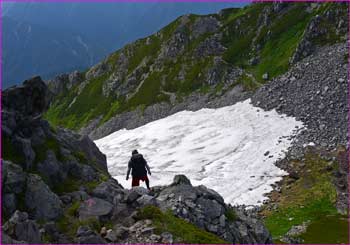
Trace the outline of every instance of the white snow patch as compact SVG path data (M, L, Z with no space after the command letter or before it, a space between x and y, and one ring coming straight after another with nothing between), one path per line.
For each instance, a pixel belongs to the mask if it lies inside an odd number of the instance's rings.
M271 185L280 180L287 173L274 165L277 160L284 157L287 150L291 145L291 140L280 136L290 136L297 133L295 127L303 128L303 124L291 117L282 116L275 111L265 111L250 104L250 99L233 105L217 109L203 109L194 112L188 111L183 111L132 130L122 129L95 142L102 152L106 154L109 171L124 187L130 187L131 183L125 180L127 165L133 149L138 149L148 162L152 171L150 178L151 185L169 185L176 174L185 174L191 181L193 185L204 185L215 190L223 196L226 202L233 204L260 205L267 197L263 196L272 190ZM269 154L264 155L269 150Z

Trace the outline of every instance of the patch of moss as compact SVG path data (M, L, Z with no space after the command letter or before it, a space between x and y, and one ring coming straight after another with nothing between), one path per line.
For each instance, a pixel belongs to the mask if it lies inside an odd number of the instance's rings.
M213 234L205 231L186 221L182 219L176 217L169 211L164 213L158 208L154 206L148 206L138 211L137 219L151 219L156 228L156 232L160 234L160 233L165 232L169 232L175 236L175 238L185 243L204 244L225 244L229 243L225 241Z
M243 75L239 77L237 83L242 84L243 88L247 91L253 91L260 87L261 85L261 84L255 81L253 77L248 76L247 74L243 74Z
M47 138L46 138L44 143L42 144L33 146L33 149L35 153L35 163L43 162L46 158L48 149L49 150L51 150L54 152L57 159L59 161L64 163L67 159L65 158L61 152L59 143L55 138L51 138L49 137Z
M85 185L87 189L88 193L90 193L102 182L96 181L89 181L91 182L87 182Z
M84 164L88 162L88 161L84 153L85 152L77 151L79 152L74 152L72 153L75 158L80 162L78 163L82 163Z
M23 164L25 161L25 159L23 153L18 151L14 145L13 144L10 138L3 135L2 138L2 142L1 146L2 154L1 153L2 159L11 161L11 162L19 164Z
M299 225L305 222L310 222L310 227L324 218L324 217L337 215L337 211L335 207L336 197L336 191L331 178L331 172L324 169L327 167L328 161L321 159L316 153L308 153L305 157L305 168L300 171L301 177L290 185L286 179L282 184L281 194L277 196L275 201L279 207L275 210L265 210L261 213L265 216L265 223L275 240L279 239L290 230L293 225ZM299 164L296 160L293 164L296 166ZM315 240L310 243L317 243L317 241ZM309 241L311 241L312 237L308 237ZM336 243L335 239L332 243Z
M151 36L137 41L131 45L130 46L132 49L132 55L129 60L128 73L128 74L135 70L136 67L141 64L142 61L146 58L150 59L154 59L159 51L160 51L161 42L159 37L155 35Z
M75 201L75 203L74 201L68 209L67 207L67 211L66 211L69 216L77 216L78 209L80 208L80 201Z
M68 176L63 182L53 187L52 186L52 190L56 193L60 195L60 194L67 193L79 190L80 186L82 185L81 181L70 176Z
M232 222L236 220L237 218L237 216L235 212L232 208L228 208L226 212L225 213L226 218L230 221Z
M299 237L303 239L303 243L308 244L314 243L315 244L349 244L349 240L348 217L340 214L333 215L327 215L321 216L314 220L314 222L308 226L306 232Z

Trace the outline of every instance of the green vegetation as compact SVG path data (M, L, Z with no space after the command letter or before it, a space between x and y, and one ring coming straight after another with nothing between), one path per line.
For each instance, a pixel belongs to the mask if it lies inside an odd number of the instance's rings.
M260 87L261 84L255 81L253 77L251 76L246 75L248 74L243 74L238 80L237 84L242 84L245 90L249 91L253 91L259 87Z
M57 221L57 226L59 231L65 234L70 238L75 238L77 230L78 230L79 226L88 226L93 230L98 233L99 233L101 229L103 226L109 229L113 226L111 222L101 222L96 218L91 218L81 221L78 216L78 211L81 204L79 201L74 201L70 206L66 208L64 213L62 217Z
M88 161L84 153L85 152L77 151L79 152L74 152L72 153L75 158L81 163L87 163Z
M76 202L73 202L71 206L68 209L67 207L66 213L67 211L67 215L72 216L77 216L78 212L79 207L80 209L80 202L78 201L74 201Z
M59 143L56 139L52 138L46 138L45 142L39 145L32 146L35 153L35 163L43 162L46 158L47 152L48 150L52 150L55 154L56 158L61 162L65 162L66 160L65 158L62 154L60 149L60 145Z
M230 221L232 222L236 220L237 218L237 216L234 210L230 208L225 212L225 214L226 218Z
M343 239L341 242L348 243L346 239L344 241L345 232L344 217L338 215L335 207L336 195L336 191L332 181L332 172L326 170L328 162L320 158L317 154L309 153L305 159L305 168L301 172L300 178L290 185L288 177L282 184L281 196L273 192L272 197L278 205L278 209L273 211L265 210L261 213L266 216L265 223L275 240L279 239L290 230L293 225L299 225L306 221L309 225L307 231L302 237L306 243L315 243L329 241L329 243L336 243L339 239ZM338 224L338 228L336 233L331 233L332 229L322 233L329 238L322 240L320 234L326 228L321 225L328 221ZM297 166L301 163L295 161L293 166ZM338 237L338 233L343 235ZM331 241L331 239L336 239Z
M305 233L300 236L304 241L304 243L308 244L313 243L322 244L320 243L327 244L349 244L349 239L348 220L347 216L343 216L339 214L334 215L327 215L321 216L314 220L314 222L308 226L306 233Z
M259 4L248 8L242 9L242 13L236 13L231 16L229 33L225 35L224 40L225 44L229 47L224 56L225 60L233 64L241 66L252 72L258 80L262 81L262 75L267 72L271 78L286 72L289 66L289 60L301 39L304 30L313 13L306 13L304 4L296 4L282 16L273 14L270 16L272 25L267 28L266 26L262 27L254 43L253 41L256 35L258 22L257 16L267 4ZM261 57L257 65L249 65L248 62L256 53L252 52L254 45L259 45L261 49L259 57ZM240 26L244 26L247 31L241 34L234 28L234 23L241 22Z
M111 54L104 62L110 68L99 76L86 82L85 88L80 91L78 85L63 93L57 97L45 116L54 125L58 125L75 130L82 128L95 118L97 125L101 125L116 115L128 111L138 110L142 113L147 106L162 102L169 102L170 98L169 93L176 95L176 99L179 103L188 95L194 92L219 94L228 90L220 83L215 87L207 84L207 74L209 69L213 67L214 56L199 57L195 56L197 48L206 38L212 37L213 33L205 33L197 37L191 36L195 21L201 16L196 15L189 15L188 21L180 17L158 32L146 38L140 39ZM287 71L290 66L290 60L303 37L305 30L313 17L317 15L321 16L320 28L326 30L323 34L317 35L312 39L313 45L323 45L341 41L342 35L336 32L336 28L333 22L324 17L327 11L332 11L338 15L342 16L347 14L347 7L332 3L324 3L312 9L307 3L291 4L278 13L272 10L271 3L248 4L245 8L224 10L221 15L211 15L220 20L222 24L218 32L222 34L222 44L227 48L222 57L227 64L220 67L217 75L223 76L230 65L239 66L245 70L245 75L241 76L234 84L242 84L245 90L254 90L265 82L262 78L263 73L268 73L271 79ZM175 31L180 31L191 41L175 44L174 48L183 45L183 53L175 58L159 57L163 48L173 48L165 46L174 36ZM128 95L120 95L113 93L105 97L102 92L104 84L113 74L118 76L121 86L130 88ZM126 62L125 67L117 67L118 61L122 54ZM131 75L135 79L129 79Z
M21 164L23 164L25 160L23 154L16 149L12 142L10 138L3 135L2 138L2 142L1 147L2 153L1 155L4 160L8 160L14 163Z
M154 206L148 206L138 211L137 219L151 219L156 229L156 233L161 233L167 231L174 235L175 241L178 240L181 242L185 243L204 244L202 243L211 244L223 244L228 243L211 233L204 231L184 220L176 217L169 211L164 213L158 208Z
M80 186L82 185L81 181L77 179L70 176L66 176L68 177L61 183L51 188L53 191L54 192L60 195L64 193L67 193L79 190Z

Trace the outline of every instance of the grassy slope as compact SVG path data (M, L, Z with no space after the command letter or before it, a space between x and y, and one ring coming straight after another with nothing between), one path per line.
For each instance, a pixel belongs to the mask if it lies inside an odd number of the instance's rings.
M148 219L152 220L154 225L156 229L156 233L160 234L163 232L169 232L173 234L176 242L191 244L224 244L228 243L211 233L207 232L184 220L176 217L169 211L167 212L163 212L158 208L154 206L147 206L139 211L137 218L140 219Z
M315 153L311 152L307 154L304 162L305 166L300 171L300 178L294 182L290 183L289 177L285 178L282 184L281 193L274 192L270 195L273 201L278 204L278 208L273 211L266 209L261 212L265 217L265 223L274 238L275 242L280 242L279 239L290 230L293 225L299 225L305 222L309 222L308 228L305 234L301 235L301 238L304 239L304 243L348 243L348 225L344 216L338 214L335 207L336 197L336 191L332 181L332 169L326 170L328 166L329 162L322 159ZM296 161L292 163L296 170L300 168L302 162Z
M79 96L77 87L65 92L56 99L45 116L53 125L59 125L72 129L78 129L87 125L89 121L98 117L102 117L101 124L117 114L127 111L131 111L139 107L144 108L155 103L169 101L169 96L162 91L175 93L179 100L192 92L197 90L203 93L220 90L220 86L212 88L204 82L204 75L213 63L213 57L207 57L200 59L193 57L193 51L203 40L213 34L204 34L190 41L183 54L175 59L162 60L161 70L150 71L151 66L160 53L162 45L170 39L181 22L181 17L157 33L147 38L141 39L117 51L106 59L105 63L111 66L111 71L91 80ZM215 15L223 24L219 32L223 33L222 43L227 49L223 56L224 60L229 64L242 67L254 76L258 83L245 76L236 82L244 84L245 89L254 90L263 83L262 74L268 72L270 77L274 77L285 72L289 66L289 60L302 37L304 31L310 19L317 14L321 14L331 8L335 8L334 4L326 3L320 8L310 13L306 11L305 3L294 4L285 11L277 15L271 11L269 25L261 27L259 20L265 8L272 8L270 3L248 5L241 9L226 9L221 16ZM141 75L149 73L144 82L130 98L123 96L111 95L107 97L103 96L102 91L103 84L117 68L116 63L120 55L124 50L129 56L129 60L126 73L130 76L138 67L139 73L136 77L137 82L141 82ZM339 41L339 37L335 33L330 24L325 22L324 26L329 26L329 36L315 40L315 43L324 44ZM185 27L185 33L189 34L195 20L202 17L195 15L191 15ZM257 55L258 52L260 59L259 63L255 65L249 65L249 60ZM179 80L178 75L183 68L186 72L184 81ZM254 51L256 45L260 45L260 50ZM125 81L126 77L121 80Z
M53 124L62 126L73 129L78 129L86 125L91 120L99 116L103 118L101 123L105 122L113 116L124 111L128 111L133 110L139 106L143 107L164 101L169 101L169 97L161 91L175 92L180 98L204 86L202 76L212 63L212 57L208 57L203 59L193 59L192 53L196 46L208 36L208 34L204 34L196 39L192 40L186 49L183 55L174 60L169 60L165 62L161 71L155 71L151 72L137 92L129 99L114 96L104 97L102 93L103 82L112 74L108 73L103 75L90 81L79 96L77 87L65 92L57 98L45 116ZM226 23L222 28L228 28L229 32L227 37L224 38L224 44L229 47L228 51L225 55L230 63L238 64L245 61L245 51L249 50L249 44L256 31L256 17L261 9L265 5L259 4L241 10L237 9L227 10L223 22ZM169 40L180 22L180 19L178 19L160 31L160 35L153 35L148 38L141 39L132 44L127 45L124 49L132 50L132 55L129 60L128 69L128 74L131 74L142 62L146 62L144 73L149 71L149 68L159 54L162 44ZM291 35L275 33L275 37L271 42L266 44L263 51L264 57L263 61L258 67L252 68L258 74L266 71L266 65L284 56L288 58L296 45L296 40L291 40L285 45L290 51L285 54L284 47L272 54L269 47L274 45L277 42L284 43ZM231 38L237 36L237 33L232 32L231 28L239 19L244 19L245 27L250 30L248 35L245 34L235 39ZM106 63L112 66L113 70L116 68L116 62L121 51L120 50L106 59ZM186 76L184 81L179 81L177 77L183 65L186 70ZM196 18L201 18L201 17L193 15L190 22L186 28L186 32L190 32L191 26ZM304 26L300 24L298 27L301 33ZM272 70L271 74L278 73L278 72ZM246 18L247 13L251 18ZM285 25L290 26L289 21ZM287 66L281 61L283 66Z

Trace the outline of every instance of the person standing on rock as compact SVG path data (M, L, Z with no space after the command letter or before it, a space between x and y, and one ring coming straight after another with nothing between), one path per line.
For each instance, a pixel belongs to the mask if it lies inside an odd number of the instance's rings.
M133 150L131 159L129 160L127 173L126 180L130 179L129 178L130 171L131 171L132 179L132 187L137 186L139 186L140 180L145 181L148 190L151 190L149 184L149 180L147 176L147 172L150 176L151 174L150 168L148 165L142 154L139 154L137 150Z

